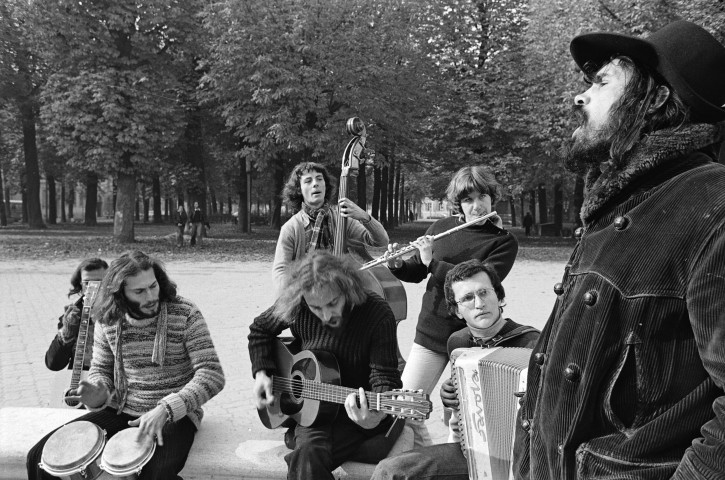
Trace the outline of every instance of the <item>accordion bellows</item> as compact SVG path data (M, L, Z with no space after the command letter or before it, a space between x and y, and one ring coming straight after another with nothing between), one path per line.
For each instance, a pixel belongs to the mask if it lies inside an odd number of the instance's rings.
M498 347L489 349L473 348L455 349L451 354L452 370L452 378L457 390L459 401L459 409L456 413L461 445L467 460L470 479L513 479L511 465L515 426L521 393L525 391L528 365L532 350L527 348L513 348Z

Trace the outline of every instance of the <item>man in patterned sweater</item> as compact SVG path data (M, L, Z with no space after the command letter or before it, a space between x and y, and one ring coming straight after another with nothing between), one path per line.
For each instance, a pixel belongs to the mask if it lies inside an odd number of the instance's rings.
M179 478L203 415L202 405L223 389L225 378L205 321L200 311L192 302L177 295L175 283L170 280L162 264L138 250L123 255L112 263L102 283L93 313L98 323L95 330L93 356L88 381L81 381L76 397L92 412L77 419L95 423L106 431L108 438L129 427L139 427L141 434L158 443L154 455L141 471L140 480ZM28 454L28 479L54 478L38 467L44 445L52 432L35 445Z
M385 457L402 430L404 422L396 422L385 414L369 408L363 391L382 392L401 387L397 356L396 322L388 304L376 294L365 291L357 268L346 259L317 250L291 266L286 276L283 293L274 305L256 318L250 327L249 350L255 382L254 391L257 409L262 409L279 400L273 394L271 376L278 374L274 353L277 335L289 327L298 347L304 350L324 351L333 354L339 364L341 386L359 389L359 394L348 395L345 404L346 414L340 412L336 419L307 427L298 425L295 431L293 451L285 456L288 466L288 479L332 479L332 471L348 459L374 463Z

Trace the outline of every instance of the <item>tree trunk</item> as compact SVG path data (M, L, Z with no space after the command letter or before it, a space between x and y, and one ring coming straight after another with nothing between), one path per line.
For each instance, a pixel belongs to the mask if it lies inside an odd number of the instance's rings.
M48 201L47 220L48 224L54 225L57 224L57 210L55 177L52 175L46 175L46 183L48 191Z
M152 178L153 211L154 216L153 223L157 224L162 223L161 200L161 188L159 176L158 174L154 174ZM166 213L166 218L168 219L169 212L167 206Z
M511 225L512 227L516 226L517 221L516 218L516 208L515 201L513 197L509 197L509 201L511 212Z
M132 243L135 241L134 228L134 205L136 197L136 179L134 174L119 172L117 176L117 189L116 208L114 218L114 240L119 243ZM130 154L124 153L124 164L130 164Z
M248 183L248 173L247 171L248 163L246 159L240 157L239 162L239 189L238 193L239 201L237 221L238 221L237 228L241 233L249 233L250 229L250 213L249 211L250 205L248 201L249 194L251 187Z
M563 224L563 197L562 186L559 180L554 186L554 230L556 236L561 236L562 232Z
M275 229L281 229L281 200L280 196L284 183L284 175L283 162L280 157L276 163L273 175L274 175L274 187L273 192L276 192L272 199L272 209L270 226Z
M87 226L97 226L97 218L96 213L98 189L98 175L94 172L86 172L86 198L85 207L84 224Z
M141 191L143 206L143 223L149 223L150 219L150 198L148 195L147 189L145 184L142 184Z
M382 225L386 228L388 228L388 195L389 173L389 167L384 165L381 171L380 194L381 199L380 202L380 221Z
M169 220L170 212L170 210L172 210L171 202L172 200L170 198L166 197L164 199L164 220L167 221Z
M66 182L64 178L61 182L61 196L60 194L61 202L61 220L62 224L67 222L66 212L65 207L66 209Z
M539 211L540 223L548 223L547 203L546 196L546 190L544 184L539 184L538 189Z
M8 226L8 212L6 208L6 204L3 193L5 189L4 187L3 174L2 168L0 166L0 226Z
M22 202L22 223L28 224L28 197L26 185L23 179L21 196Z
M381 174L380 169L376 163L373 167L373 188L372 211L371 215L377 220L381 219L380 218L379 212L380 208L380 194Z
M0 192L0 195L3 195L4 201L4 213L6 218L10 219L11 215L10 204L10 188L3 183L0 183L0 186L2 186L2 192Z
M47 228L43 221L40 200L40 178L36 138L36 119L35 110L30 101L21 102L20 109L22 119L25 168L25 187L27 206L27 220L29 228Z
M406 203L404 199L404 190L405 178L399 167L398 183L399 183L400 198L398 200L398 220L400 225L406 222L407 211L405 208Z
M395 161L391 161L391 167L394 167L395 175L394 182L391 178L391 183L393 186L392 205L392 209L391 213L392 221L393 226L397 226L401 223L399 222L400 214L400 188L401 176L400 167Z
M537 222L536 199L536 190L532 188L529 192L529 210L531 213L534 219L534 223L537 224L541 222L540 216Z
M68 221L72 222L74 218L75 193L75 183L72 183L68 191Z

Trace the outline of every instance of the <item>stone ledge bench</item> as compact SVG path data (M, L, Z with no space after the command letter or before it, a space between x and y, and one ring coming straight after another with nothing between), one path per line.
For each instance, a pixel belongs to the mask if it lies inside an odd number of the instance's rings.
M241 440L227 419L205 415L181 476L186 480L229 479L261 480L286 478L287 467L283 457L289 451L282 441L256 440ZM25 465L27 453L38 440L54 429L84 414L86 410L46 408L4 407L0 409L0 479L18 480L27 478ZM375 465L355 462L347 462L333 472L336 478L348 480L369 480ZM407 425L389 454L394 455L413 448L413 430ZM280 428L280 439L284 432Z

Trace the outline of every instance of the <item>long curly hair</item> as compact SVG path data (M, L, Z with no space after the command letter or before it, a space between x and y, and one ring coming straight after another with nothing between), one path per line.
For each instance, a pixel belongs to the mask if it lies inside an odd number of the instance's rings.
M502 188L491 171L486 167L481 165L464 167L460 169L455 173L448 186L446 192L448 201L453 205L453 214L460 214L461 210L460 201L469 194L473 192L478 192L482 194L488 194L491 198L491 206L495 205L497 201L501 196Z
M309 173L314 172L322 174L325 182L325 194L324 199L327 204L335 193L336 189L325 166L314 162L303 162L294 167L285 184L281 196L282 200L285 205L294 212L300 211L303 201L300 180L303 175Z
M95 257L85 259L80 263L71 276L70 280L71 288L68 293L68 297L82 292L82 271L92 271L102 269L108 269L108 265L107 262L100 258Z
M616 162L620 162L626 153L632 149L644 136L663 129L678 128L690 122L690 111L677 93L660 74L652 69L625 56L617 55L602 63L590 62L584 65L583 70L587 84L593 84L600 69L617 59L621 66L629 71L630 75L623 94L612 110L611 117L616 123L611 141L610 152L611 158ZM670 93L663 105L655 109L653 107L658 97L659 88L664 86L668 88Z
M299 309L303 304L304 300L303 296L307 293L316 292L326 288L336 289L344 296L346 309L360 305L366 301L367 295L359 269L347 256L340 257L323 250L317 250L290 265L283 285L282 294L275 304L274 311L276 315L288 324L293 323Z
M99 293L93 308L93 318L102 324L113 325L129 311L128 302L124 294L127 279L149 269L153 269L155 277L159 285L159 300L163 302L175 299L177 292L177 286L168 276L162 262L147 255L139 250L123 253L118 259L112 262L101 284Z

